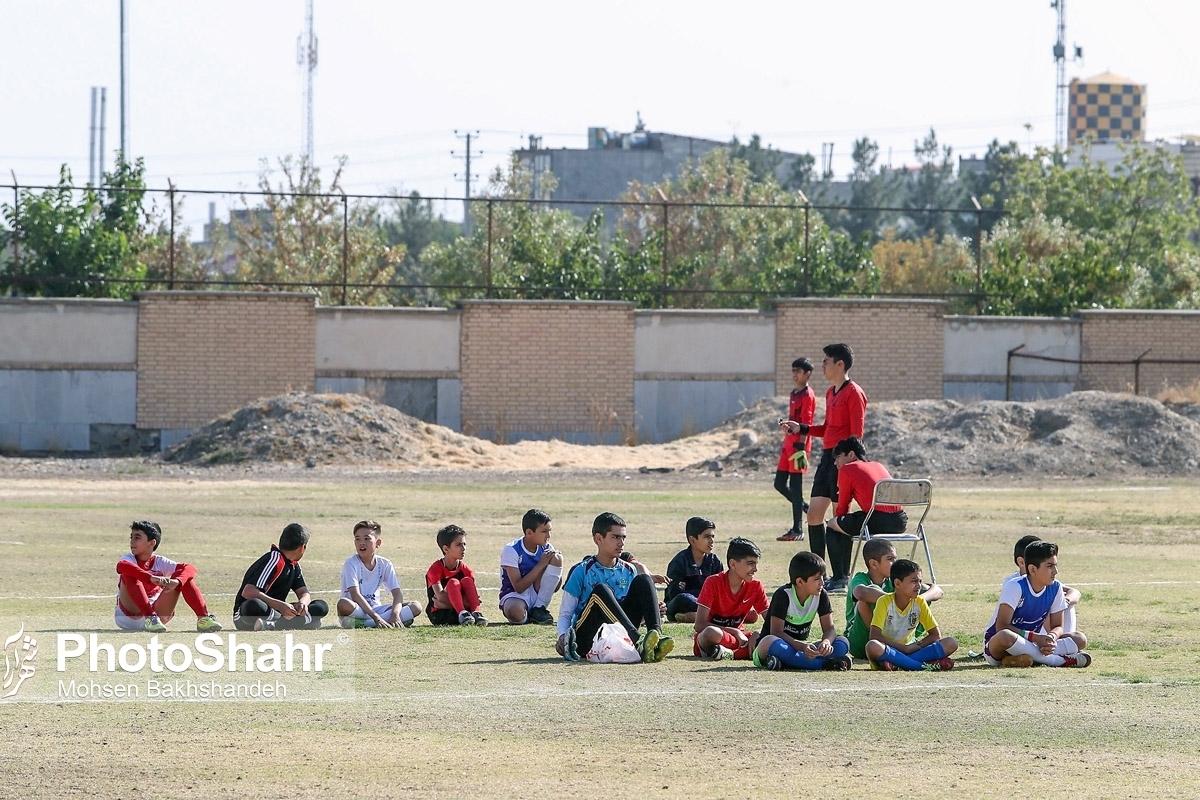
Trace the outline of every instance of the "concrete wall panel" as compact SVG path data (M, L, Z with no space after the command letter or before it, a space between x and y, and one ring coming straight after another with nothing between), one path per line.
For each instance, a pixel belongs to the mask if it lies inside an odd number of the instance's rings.
M764 398L774 396L775 385L773 380L749 381L641 380L634 380L634 393L636 425L639 442L663 442L705 431Z
M111 300L22 298L16 299L0 298L0 366L68 367L74 365L132 367L136 361L138 304L132 302Z
M316 370L324 374L335 372L457 373L459 369L459 351L461 312L456 310L399 308L322 308L317 310L316 335Z
M754 311L638 311L635 316L635 374L676 375L773 376L775 367L775 321L773 315Z

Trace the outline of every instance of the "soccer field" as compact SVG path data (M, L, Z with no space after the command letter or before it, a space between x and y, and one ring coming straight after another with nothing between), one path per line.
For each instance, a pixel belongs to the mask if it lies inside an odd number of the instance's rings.
M937 482L928 527L944 598L932 607L943 632L960 640L956 669L946 673L874 673L858 663L850 673L766 672L742 662L701 662L691 656L689 625L667 625L678 647L662 665L570 665L554 655L552 627L497 625L498 550L519 534L520 515L538 506L554 517L554 542L571 563L592 552L589 523L599 511L615 511L629 522L627 549L658 573L684 543L683 520L696 513L716 520L719 555L731 536L749 536L764 550L758 575L769 592L786 581L787 561L801 544L774 541L786 526L787 506L763 476L751 478L589 472L412 474L299 472L273 480L233 477L234 472L163 478L135 463L123 474L5 478L0 483L0 638L29 625L38 641L37 670L14 699L0 700L0 759L5 797L661 797L1191 797L1200 796L1200 579L1200 487L1193 483L1045 481L1021 486ZM344 634L346 654L314 697L264 701L80 700L57 696L53 641L64 631L144 647L150 634L116 632L112 620L116 560L127 551L129 522L155 518L163 528L162 555L195 564L211 609L230 628L232 599L245 569L291 520L308 524L314 537L302 564L309 587L332 604L356 519L374 518L383 524L383 554L394 562L408 598L424 601L423 574L439 553L432 537L439 526L453 522L468 530L467 560L479 578L490 628L433 629L422 616L411 629L303 632L295 638L314 645ZM1088 670L992 669L966 655L978 650L1016 539L1028 532L1059 543L1062 581L1081 588L1080 626L1089 636L1094 663ZM194 617L182 602L164 644L195 642ZM241 642L283 641L275 634L238 634ZM834 597L839 630L843 598Z

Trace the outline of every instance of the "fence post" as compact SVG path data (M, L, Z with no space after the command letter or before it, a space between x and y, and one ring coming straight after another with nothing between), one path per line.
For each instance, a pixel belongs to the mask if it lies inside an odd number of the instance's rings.
M10 170L13 178L14 205L13 243L14 247L13 265L13 286L11 292L11 296L15 297L19 296L20 273L20 203L18 182L14 170Z
M1148 348L1134 359L1134 392L1135 396L1140 395L1140 365L1143 359L1153 348Z
M982 215L983 211L981 205L975 196L971 196L971 200L976 212L976 229L975 246L976 268L976 314L981 316L983 311L982 264L981 246L982 242Z
M493 230L493 200L489 198L487 206L488 229L487 232L487 258L485 268L485 297L489 299L493 297L492 270L492 252Z
M343 192L343 232L342 255L342 275L341 298L341 305L345 306L347 302L348 262L348 196Z
M669 231L669 205L664 199L662 206L663 214L661 266L662 272L662 293L661 308L669 308L669 268L667 252Z
M173 291L175 279L175 250L176 246L175 235L175 218L176 214L175 197L175 188L171 180L168 178L168 190L170 210L169 265L168 289Z
M1015 353L1024 348L1024 343L1007 351L1006 376L1006 382L1005 401L1011 401L1012 364Z
M804 204L804 242L803 261L802 284L802 296L805 297L809 296L810 290L809 244L810 240L810 209L811 203L803 191L797 189L797 193Z

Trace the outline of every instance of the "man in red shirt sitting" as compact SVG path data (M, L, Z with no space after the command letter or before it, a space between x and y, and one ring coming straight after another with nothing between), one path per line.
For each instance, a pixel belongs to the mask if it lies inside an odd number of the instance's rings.
M859 536L867 511L871 506L875 486L878 482L892 477L888 470L880 463L867 460L862 440L855 435L839 442L834 449L834 463L837 468L838 500L834 518L828 522L828 530L851 537ZM902 506L881 505L876 508L871 520L871 528L874 533L904 533L907 525L907 515ZM850 513L851 500L857 502L860 510Z

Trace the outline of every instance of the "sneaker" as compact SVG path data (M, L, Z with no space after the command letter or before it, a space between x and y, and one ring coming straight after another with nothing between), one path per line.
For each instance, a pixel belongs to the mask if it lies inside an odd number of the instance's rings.
M948 671L953 669L954 661L949 657L944 657L927 663L922 665L922 669L926 671Z
M768 656L764 666L768 670L777 671L781 671L785 669L785 665L777 656Z
M460 626L465 625L474 625L475 623L474 617L470 611L464 610L458 615L458 623Z
M875 663L881 671L896 671L897 667L890 662L884 661L879 661Z
M415 617L411 617L406 620L401 619L401 624L406 628L412 627L415 621Z
M1091 656L1085 652L1079 652L1069 656L1063 656L1064 660L1063 667L1082 668L1087 668L1091 663Z
M476 626L486 627L488 625L488 621L481 612L472 612L473 621Z
M658 663L664 660L671 651L672 653L674 646L674 641L672 637L660 634L658 643L654 650L653 662Z
M804 540L804 533L798 530L792 529L777 537L777 541L800 541Z
M660 639L660 632L654 629L650 629L642 638L638 645L638 652L642 656L642 662L653 662L655 653Z
M1032 667L1034 663L1033 658L1027 654L1019 655L1006 655L1001 660L1001 666L1009 668L1025 668Z
M197 619L196 628L198 632L218 632L223 630L223 626L217 621L214 615L210 614Z
M157 614L152 614L144 620L144 629L149 632L155 633L167 631L166 625L161 622Z
M716 655L714 656L714 660L732 660L736 657L734 651L721 645L718 645Z
M846 594L848 585L848 578L831 578L825 582L824 588L828 594Z
M275 622L273 621L266 620L260 617L256 619L252 629L255 631L275 631ZM360 620L356 620L356 622L363 622Z
M852 656L846 655L838 658L827 658L822 665L822 669L826 671L847 671L851 669L853 665Z
M530 609L527 615L527 621L534 624L543 625L555 624L555 617L544 607L535 607Z

